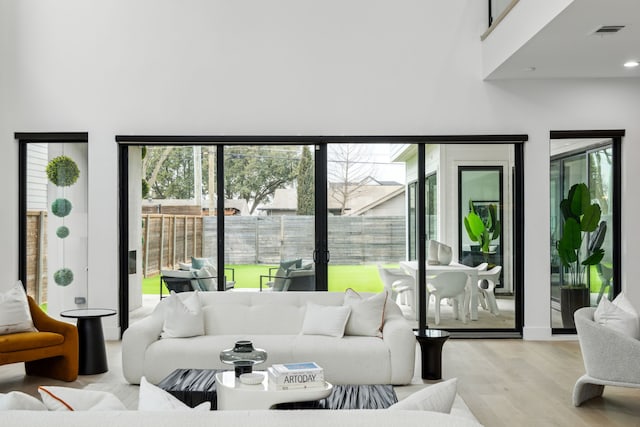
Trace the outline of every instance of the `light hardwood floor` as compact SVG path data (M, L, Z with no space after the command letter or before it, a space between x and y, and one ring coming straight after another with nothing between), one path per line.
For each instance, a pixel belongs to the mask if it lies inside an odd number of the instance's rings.
M540 342L516 340L470 340L456 339L445 342L443 353L443 375L445 379L457 377L459 393L480 422L487 426L640 426L640 390L609 387L605 389L604 397L588 402L579 408L572 407L571 398L572 388L577 378L584 373L578 341L558 341ZM109 372L100 375L82 376L74 383L64 383L36 377L25 377L23 364L0 366L0 391L21 390L37 396L37 386L42 384L92 388L97 385L109 386L125 395L118 395L129 408L136 399L137 387L127 386L121 371L121 354L119 342L108 342L107 346L110 366ZM401 398L421 384L430 382L420 379L420 359L416 358L416 373L411 386L398 388L398 394Z

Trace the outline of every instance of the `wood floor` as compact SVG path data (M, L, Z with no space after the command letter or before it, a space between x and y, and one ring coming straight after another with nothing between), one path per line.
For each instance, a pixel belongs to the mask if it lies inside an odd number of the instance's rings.
M541 342L514 340L467 340L457 339L446 341L443 351L443 375L445 379L457 377L459 393L478 420L486 426L640 426L640 390L609 387L605 389L604 397L588 402L579 408L572 407L571 398L572 388L577 378L584 373L578 341L563 341ZM74 383L64 383L36 377L25 377L23 364L0 366L0 392L20 390L37 396L37 386L41 384L58 385L82 388L98 385L111 385L125 395L118 395L126 403L136 400L137 387L127 386L121 372L121 361L120 342L108 342L107 346L110 366L110 371L104 374L80 377ZM415 385L429 382L420 379L419 358L412 386L397 389L399 397L406 395L406 391L415 389Z

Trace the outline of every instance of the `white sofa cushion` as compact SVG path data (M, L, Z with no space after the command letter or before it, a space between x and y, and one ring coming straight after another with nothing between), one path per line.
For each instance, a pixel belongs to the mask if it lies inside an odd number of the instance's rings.
M97 411L112 410L126 410L125 406L116 396L109 392L78 389L66 387L52 386L39 386L38 390L45 406L52 411L70 411L93 410Z
M211 335L249 334L254 336L264 334L297 334L301 332L306 310L307 300L322 305L343 305L344 296L343 292L276 292L272 293L260 292L203 292L199 294L205 317L205 334Z
M41 401L34 397L25 393L18 391L12 391L6 394L0 393L0 411L11 410L28 410L32 411L41 410L47 411L48 409Z
M617 331L625 335L630 336L636 339L640 339L640 319L638 313L623 293L621 293L611 302L605 297L602 298L594 313L594 321L599 324Z
M348 306L329 306L316 304L312 302L308 302L302 328L302 334L309 335L323 335L341 338L344 334L347 321L352 309Z
M183 338L204 335L204 315L201 309L197 291L188 294L186 298L182 299L173 290L167 299L164 314L164 322L161 334L161 338Z
M27 299L22 283L19 280L15 285L5 291L0 293L0 335L20 332L35 331L36 329L33 324Z
M365 298L349 287L345 292L344 305L351 307L351 312L345 330L345 335L360 336L369 336L382 337L382 328L384 321L384 310L387 298L387 292L385 291Z
M292 411L288 410L239 410L235 411L210 411L206 412L194 411L166 412L118 411L102 412L98 418L95 413L84 412L56 413L21 411L8 411L2 414L4 426L26 426L49 427L55 426L74 427L101 427L134 426L172 427L178 426L199 427L212 427L216 426L233 427L326 427L330 426L351 427L386 427L390 426L415 427L477 427L481 425L475 420L435 412L372 410L343 410L339 411L317 410Z
M350 336L344 336L341 340L333 337L316 335L299 335L294 344L292 361L314 361L323 368L326 380L335 384L388 384L393 383L392 374L392 367L389 361L389 347L383 340L376 337Z
M191 410L202 411L210 411L211 403L207 401L200 404L193 408L190 407L166 391L148 382L145 377L142 376L140 384L138 404L138 411L172 411L176 410L181 411L187 411Z
M390 410L415 410L432 411L446 413L450 413L454 401L457 393L457 378L453 378L445 381L428 386L414 393L402 400L389 407Z

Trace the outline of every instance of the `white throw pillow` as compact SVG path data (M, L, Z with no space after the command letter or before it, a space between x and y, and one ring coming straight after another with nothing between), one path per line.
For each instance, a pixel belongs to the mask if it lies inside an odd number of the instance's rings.
M190 263L186 263L180 262L178 263L179 269L179 270L188 271L190 271L192 266L192 264Z
M126 410L125 406L116 396L109 392L86 390L65 387L51 386L41 386L37 388L44 404L49 410L56 411L71 411L92 410L96 411L111 410Z
M211 402L204 402L193 408L190 407L166 391L148 382L144 376L140 380L138 411L161 411L184 410L210 411L211 407Z
M46 411L48 409L41 401L34 397L25 393L17 391L12 391L5 394L0 393L0 411L7 410L42 410Z
M214 266L209 265L205 265L200 269L194 271L194 276L199 284L202 291L217 291L217 284L216 280L217 272Z
M0 335L22 332L36 331L32 319L25 291L22 284L19 280L14 286L7 290L0 293Z
M165 303L164 318L163 328L161 334L161 338L183 338L204 335L204 316L199 299L198 290L192 293L183 300L172 290Z
M307 302L305 315L302 328L302 334L307 335L323 335L341 338L344 334L346 324L352 309L348 306L331 306L319 305L311 302Z
M417 410L432 411L444 413L450 413L457 391L457 378L453 378L439 383L428 386L421 390L414 393L402 400L389 407L390 410Z
M611 303L605 296L601 299L594 313L594 321L599 324L617 331L625 335L630 336L636 339L640 339L640 318L637 312L622 292Z
M344 306L351 306L351 312L345 330L345 335L382 337L382 329L384 321L384 311L387 298L387 291L386 291L364 298L351 288L349 288L345 291L344 302Z

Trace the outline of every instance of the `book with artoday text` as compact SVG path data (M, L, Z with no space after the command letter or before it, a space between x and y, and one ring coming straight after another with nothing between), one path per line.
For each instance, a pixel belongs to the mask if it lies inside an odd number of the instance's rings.
M273 384L280 387L285 386L291 387L295 386L299 387L324 385L324 376L323 369L314 362L302 362L304 363L275 364L268 369L270 380Z

